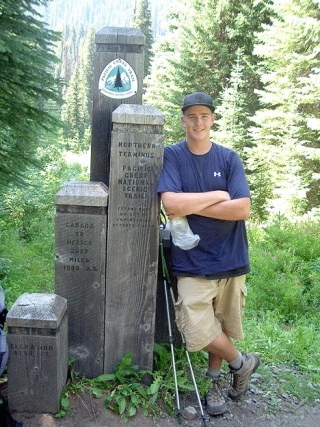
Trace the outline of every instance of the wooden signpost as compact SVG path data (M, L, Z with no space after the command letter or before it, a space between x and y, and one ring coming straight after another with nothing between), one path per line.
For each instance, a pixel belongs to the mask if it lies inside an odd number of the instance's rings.
M145 369L152 370L158 267L159 220L159 199L156 193L157 184L162 165L164 116L157 108L141 106L144 56L144 36L139 30L123 28L105 28L96 34L96 42L91 157L91 183L70 183L57 194L56 239L56 293L68 299L69 335L69 352L76 360L74 367L80 374L91 378L106 372L112 372L125 354L132 353L134 363Z
M145 369L152 369L158 265L159 225L159 201L156 191L157 184L162 165L163 149L163 132L164 116L157 108L122 104L113 114L113 126L111 155L110 196L108 208L106 308L105 367L105 372L112 372L125 354L132 353L134 363Z
M106 27L97 33L95 38L96 46L94 55L93 102L90 181L104 182L107 186L109 182L111 136L112 128L112 112L120 105L124 103L137 104L142 104L142 96L144 72L144 55L145 37L139 29L128 28Z
M41 413L46 412L57 413L60 408L60 396L67 379L68 339L67 328L67 302L62 296L46 294L26 294L20 296L8 312L7 317L8 333L7 337L9 349L8 374L8 403L11 411Z
M139 30L124 28L105 28L96 34L91 157L91 182L72 182L65 185L56 195L55 266L55 295L23 295L8 313L8 339L11 354L8 365L9 405L18 412L59 412L59 396L66 381L68 355L75 357L73 368L81 375L92 378L104 373L110 373L127 353L132 353L134 363L141 369L152 370L158 273L159 219L160 202L156 190L162 166L164 116L157 108L141 106L144 62L144 36Z
M69 355L75 358L74 369L80 374L91 378L103 373L104 351L105 282L106 258L106 237L108 190L104 183L82 182L66 184L56 195L55 268L55 281L56 293L67 299L69 324L68 332L69 350Z

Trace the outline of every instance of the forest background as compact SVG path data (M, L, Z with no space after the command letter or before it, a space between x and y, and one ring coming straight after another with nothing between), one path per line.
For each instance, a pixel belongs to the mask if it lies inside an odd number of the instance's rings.
M271 365L289 366L275 392L288 391L301 400L318 398L320 379L320 345L319 322L320 287L319 197L320 159L320 0L201 0L135 0L111 1L93 0L0 0L0 283L4 289L8 306L23 292L54 292L54 235L55 195L65 183L74 180L89 180L94 34L105 26L139 27L146 36L144 93L143 103L161 108L165 115L165 144L171 144L183 138L183 130L180 125L181 103L185 94L198 90L210 93L214 99L218 120L212 132L213 140L236 150L243 160L252 192L252 213L248 226L252 270L248 277L249 296L246 313L246 338L242 344L243 350L254 347L264 358L266 379Z

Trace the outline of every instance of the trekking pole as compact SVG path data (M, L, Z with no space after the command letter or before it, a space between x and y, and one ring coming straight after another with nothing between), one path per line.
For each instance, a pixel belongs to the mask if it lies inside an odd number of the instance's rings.
M176 399L176 409L179 423L182 424L181 412L179 392L178 385L177 375L175 362L175 358L173 340L171 321L170 312L169 300L168 295L167 282L166 278L167 274L166 269L166 265L164 261L164 257L162 237L160 234L160 246L162 266L163 280L165 298L167 317L168 326L169 340L170 344L172 361L174 380Z
M160 246L162 266L164 288L166 303L168 323L169 335L173 365L174 374L175 380L176 393L177 401L177 411L179 418L179 422L181 422L181 412L179 396L177 381L177 376L176 372L173 342L171 323L169 303L167 284L167 276L170 285L171 283L168 270L164 256L162 237L160 234ZM190 358L189 353L186 348L185 338L181 331L181 336L185 351L195 391L198 402L200 408L201 416L204 426L206 427L206 418L204 412L202 403L194 373L192 365ZM172 286L170 286L170 292L173 305L175 305L175 297L173 291Z
M189 353L186 347L186 344L184 336L182 332L181 331L181 336L184 348L185 348L185 352L189 367L191 375L192 380L194 387L196 395L200 410L202 420L205 427L206 427L206 420L207 420L204 412L202 403L197 384L195 377L194 372ZM175 298L172 287L170 287L170 291L173 304L175 303Z

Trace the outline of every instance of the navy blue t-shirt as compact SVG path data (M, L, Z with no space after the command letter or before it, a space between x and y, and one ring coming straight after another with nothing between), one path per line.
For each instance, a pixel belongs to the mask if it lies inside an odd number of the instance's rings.
M164 164L157 189L158 193L167 192L202 192L218 190L227 191L232 199L236 199L250 197L250 192L241 160L239 156L235 151L214 143L209 152L203 155L195 155L188 148L185 140L180 143L166 147L164 151ZM172 244L171 250L172 273L179 276L203 276L214 279L231 277L247 273L249 269L248 245L245 225L245 221L230 221L213 219L193 214L187 216L190 227L194 233L200 235L200 241L197 247L190 250L183 250Z

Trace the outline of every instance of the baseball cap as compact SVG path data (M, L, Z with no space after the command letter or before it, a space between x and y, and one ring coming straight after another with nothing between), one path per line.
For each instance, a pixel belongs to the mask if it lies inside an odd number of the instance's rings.
M202 92L195 92L193 93L185 96L182 108L183 113L187 108L197 105L202 105L207 107L211 109L213 113L215 109L213 105L213 101L211 97L207 94Z

